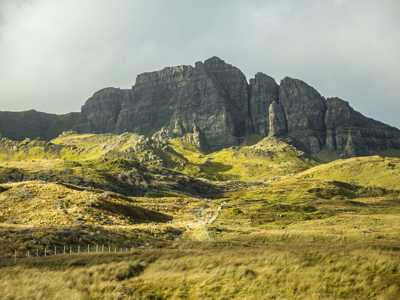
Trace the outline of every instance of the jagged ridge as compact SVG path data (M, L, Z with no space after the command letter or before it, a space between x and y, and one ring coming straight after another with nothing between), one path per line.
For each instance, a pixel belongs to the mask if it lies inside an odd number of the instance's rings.
M285 77L278 86L274 79L262 73L258 73L248 83L243 73L237 68L216 57L213 57L203 62L198 62L193 66L166 67L162 70L138 75L135 85L130 89L106 88L95 93L83 106L81 112L62 116L49 115L33 111L18 114L5 112L0 113L0 132L7 137L19 139L25 137L51 139L65 130L73 129L81 132L104 133L111 132L120 133L128 131L146 135L151 135L161 130L168 136L178 137L195 132L203 149L212 150L238 145L253 135L263 137L268 135L288 138L297 147L309 153L327 157L366 155L378 153L392 149L400 149L400 130L368 118L353 110L347 102L338 98L324 98L313 88L301 80Z

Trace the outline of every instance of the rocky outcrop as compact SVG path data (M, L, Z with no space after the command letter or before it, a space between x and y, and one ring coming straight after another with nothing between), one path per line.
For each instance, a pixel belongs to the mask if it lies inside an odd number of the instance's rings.
M122 102L130 102L131 98L130 90L125 90L114 88L106 88L97 92L90 98L86 102L82 107L81 112L83 117L83 121L80 125L80 130L83 131L98 133L109 132L115 131L115 126L121 111Z
M82 127L88 131L99 132L118 132L131 131L147 135L153 134L161 129L166 128L174 134L180 136L197 131L201 132L211 149L220 148L239 144L244 138L248 131L248 87L246 79L241 71L218 58L214 57L203 62L198 62L194 67L188 66L169 67L159 71L141 74L137 78L135 86L130 90L104 90L97 93L83 106L82 116L88 126ZM107 111L102 115L103 110Z
M349 103L339 98L327 98L327 109L325 117L326 131L326 140L325 145L326 149L348 156L363 155L383 152L389 149L400 149L400 134L398 129L366 117L352 108Z
M269 105L269 112L268 116L269 124L269 130L268 135L271 137L282 137L286 135L287 135L287 123L285 114L282 106L279 102L275 101Z
M287 122L288 135L296 141L299 147L310 153L318 153L323 147L325 140L325 128L324 119L326 108L325 99L313 88L300 80L286 77L281 82L280 87L279 100L284 109Z
M278 101L279 95L279 86L272 77L267 76L263 73L257 73L253 79L250 79L249 89L250 93L249 102L249 108L252 128L255 134L258 134L263 136L268 135L270 123L269 116L269 107L274 101Z
M203 62L198 62L193 66L182 66L168 67L159 71L144 73L137 76L135 85L130 89L106 88L95 93L83 106L81 112L59 116L32 111L19 113L0 112L0 134L14 139L37 138L51 139L65 130L100 133L112 132L116 133L131 132L163 139L174 137L184 137L191 143L207 151L241 144L249 135L282 137L287 138L298 148L313 155L328 151L337 156L350 156L380 153L392 149L400 149L400 130L368 118L353 110L347 102L337 98L324 98L312 87L300 80L286 77L278 85L274 79L263 73L257 73L248 84L243 72L215 56Z

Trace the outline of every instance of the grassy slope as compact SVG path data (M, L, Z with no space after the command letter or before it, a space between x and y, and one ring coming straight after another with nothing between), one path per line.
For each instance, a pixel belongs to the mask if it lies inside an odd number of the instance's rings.
M133 199L128 198L115 194L104 192L97 192L72 188L60 184L32 181L34 182L26 182L7 184L0 186L3 191L0 194L0 223L21 224L27 224L37 226L59 226L84 224L89 225L97 224L98 225L128 225L136 223L161 222L165 222L173 219L167 215L144 209L138 206Z
M103 170L116 167L102 158L131 157L140 160L144 152L149 162L164 164L188 174L224 181L217 184L226 188L226 193L215 199L194 198L183 195L160 197L136 197L131 200L117 196L105 199L112 205L123 205L174 217L169 224L136 224L121 212L109 211L87 204L105 201L103 193L88 190L78 191L62 185L39 182L27 182L1 185L5 188L0 195L0 210L4 220L12 216L27 226L7 224L0 225L2 245L9 245L4 251L13 251L12 245L17 245L19 249L35 249L32 239L42 245L65 244L64 226L49 227L51 221L65 225L86 243L109 243L117 245L147 245L146 249L130 255L112 256L78 256L71 258L54 258L31 260L22 265L3 267L0 273L0 289L9 299L29 299L34 293L38 298L71 299L303 299L400 299L400 258L398 254L400 235L400 192L397 184L400 171L400 160L396 158L366 157L341 160L319 166L285 143L268 138L252 146L226 149L205 155L193 146L176 139L160 152L156 149L138 153L135 149L137 137L106 135L77 135L69 134L52 141L57 147L68 148L46 158L40 150L35 150L35 156L4 158L0 164L12 164L35 173L38 169L65 168L65 164L78 164L81 171L87 173L91 164ZM82 215L91 224L96 225L95 229L70 227ZM69 203L66 214L54 206L59 199ZM44 222L40 214L46 210L53 217ZM24 281L23 288L16 290L14 285ZM32 201L20 197L28 191ZM243 181L236 184L225 181L233 179ZM262 181L264 184L254 184L250 181ZM80 243L69 238L68 243ZM114 225L105 225L111 219Z
M192 175L205 177L210 179L223 180L238 180L247 181L268 180L275 177L299 172L306 169L316 164L312 160L304 157L302 153L297 150L293 147L281 141L271 138L266 138L251 146L235 147L225 149L208 154L201 153L197 148L192 145L183 142L179 139L175 139L170 142L172 148L187 162L184 166L184 171Z
M361 157L339 160L312 168L304 172L297 175L296 178L312 178L343 181L368 186L378 186L393 189L400 189L400 158L390 157L371 156L369 157Z

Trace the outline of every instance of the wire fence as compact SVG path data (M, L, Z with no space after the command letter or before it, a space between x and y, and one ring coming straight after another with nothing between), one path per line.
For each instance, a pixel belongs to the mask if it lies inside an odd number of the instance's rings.
M67 256L89 254L115 254L130 253L134 251L138 247L120 247L108 245L90 244L85 245L71 245L53 246L49 246L27 250L14 250L13 253L6 256L0 257L0 261L3 264L17 263L20 261L26 261L27 259L48 257L53 256Z

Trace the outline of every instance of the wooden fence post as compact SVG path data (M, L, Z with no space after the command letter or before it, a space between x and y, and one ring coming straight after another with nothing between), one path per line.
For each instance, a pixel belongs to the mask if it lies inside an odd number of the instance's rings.
M14 263L18 262L17 261L17 250L15 250L14 253Z

